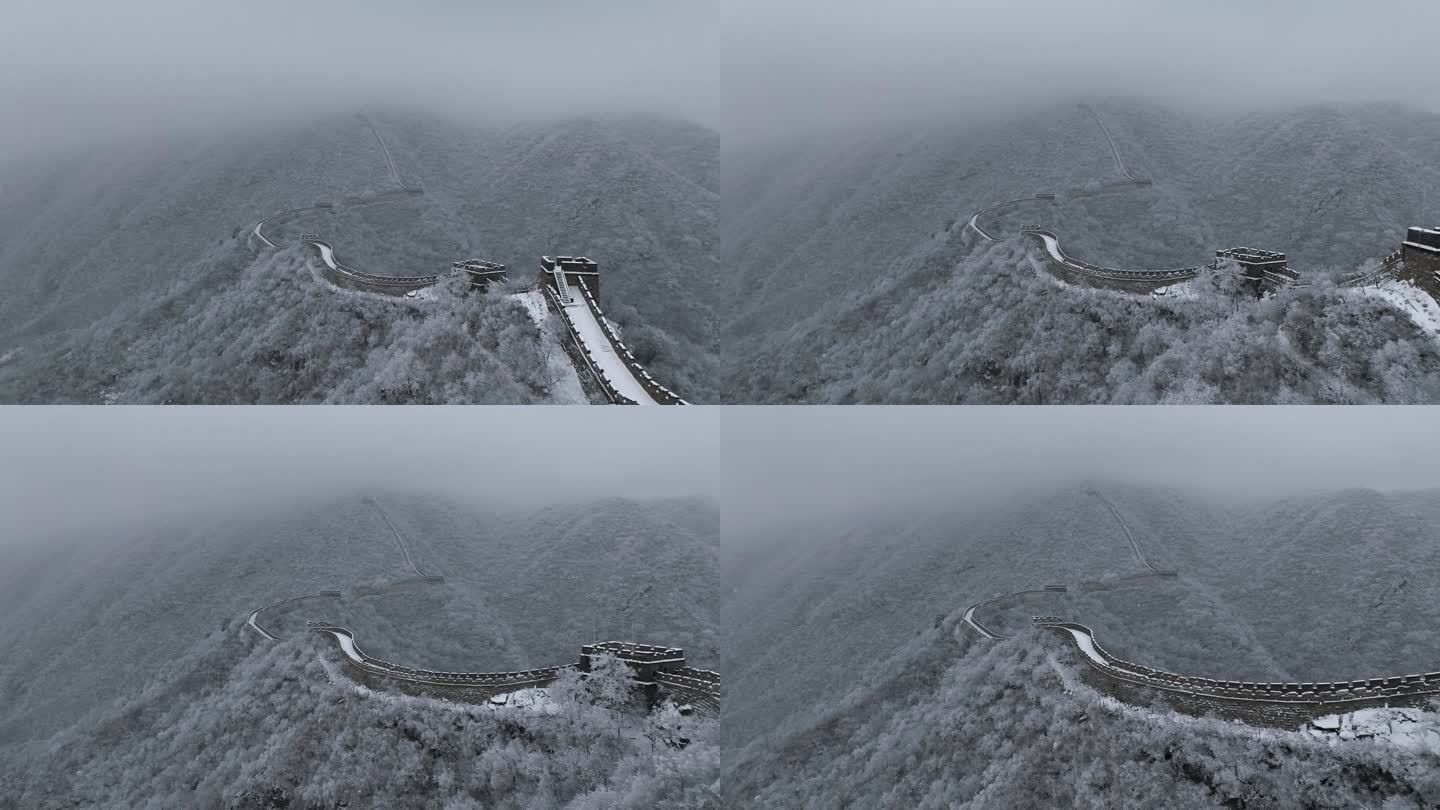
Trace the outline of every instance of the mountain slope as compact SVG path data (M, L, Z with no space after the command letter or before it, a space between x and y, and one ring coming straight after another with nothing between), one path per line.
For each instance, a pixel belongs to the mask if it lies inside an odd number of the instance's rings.
M725 791L729 801L769 807L1082 807L1428 807L1440 802L1440 751L1394 744L1392 740L1327 741L1306 733L1263 730L1177 715L1166 710L1129 707L1102 696L1080 682L1078 660L1061 641L1033 633L1001 643L956 638L938 628L916 639L863 685L836 700L825 718L772 750L734 754L727 748Z
M1003 124L815 143L787 151L739 152L727 175L725 239L735 305L722 333L726 349L722 388L731 402L1428 402L1438 398L1434 337L1393 304L1352 292L1333 293L1322 281L1397 248L1405 227L1434 217L1426 191L1440 182L1440 164L1418 136L1440 123L1432 114L1387 107L1304 108L1235 118L1200 118L1142 102L1110 101L1095 106L1132 173L1155 179L1153 187L1105 187L1121 178L1096 120L1075 105L1043 110ZM1061 234L1066 252L1087 261L1127 269L1168 269L1208 263L1218 248L1247 244L1282 251L1316 288L1277 303L1218 300L1204 288L1165 302L1062 286L1038 274L1027 243L982 244L964 224L977 209L1042 192L1059 193L1057 202L1029 202L988 218L983 227L1003 238L1037 221Z
M333 323L313 323L333 287L298 268L316 261L291 247L300 232L321 232L331 239L341 260L365 272L418 276L447 269L454 259L481 258L505 262L516 279L532 278L541 254L589 253L602 264L601 304L626 331L626 343L656 376L697 402L714 396L715 191L707 187L719 143L713 132L669 119L580 119L475 130L418 113L394 113L374 118L403 182L424 184L425 195L406 195L396 185L375 135L361 119L340 116L282 135L170 144L147 151L116 152L54 166L7 170L0 186L0 282L8 292L0 306L0 399L15 401L162 401L183 395L185 401L394 401L366 382L380 374L404 377L412 366L421 379L401 401L554 401L557 393L528 379L547 376L543 342L518 314L457 334L445 381L424 380L448 355L386 332L405 305L371 306L362 319L372 335L332 337ZM321 348L337 374L322 381L259 381L224 394L188 391L173 379L178 369L223 377L213 356L232 344L282 337L284 345ZM265 233L284 247L278 255L249 232L266 217ZM488 357L500 343L515 344L515 357ZM255 359L239 358L250 373L263 373ZM309 309L296 313L288 303L306 298ZM329 201L335 208L290 210ZM432 322L436 334L455 324Z
M81 720L116 698L132 695L158 674L164 662L181 658L212 634L252 636L243 623L251 611L279 600L334 589L343 597L308 600L262 614L259 621L279 635L302 635L306 619L350 622L363 649L412 666L448 670L511 670L573 662L594 629L620 634L631 630L652 643L695 645L699 662L714 661L717 532L686 532L685 523L715 523L714 507L703 501L601 501L522 510L466 505L452 499L394 493L378 496L422 570L446 577L443 585L406 584L415 577L382 512L358 497L291 508L263 517L200 522L152 534L58 544L53 552L35 555L11 549L0 560L0 607L10 619L0 629L0 643L9 651L0 664L0 744L34 739ZM667 547L640 560L588 552L583 541L599 534ZM631 591L648 587L647 597L616 618L600 613ZM567 589L556 584L589 580L588 587ZM589 528L578 536L565 531L570 524ZM596 629L589 620L591 612L603 618ZM537 558L549 561L543 570L530 563Z
M1338 680L1434 671L1439 614L1425 595L1440 585L1434 556L1440 552L1440 494L1430 492L1382 494L1358 490L1252 502L1197 497L1156 487L1100 484L1023 498L982 511L934 514L858 528L847 536L788 532L780 548L725 564L726 614L727 748L765 750L816 721L835 701L868 678L892 675L892 656L939 621L964 643L980 635L959 621L968 605L1019 591L1066 584L1068 591L1005 598L977 610L979 621L1008 634L1026 631L1032 615L1055 615L1090 626L1106 649L1127 660L1192 676L1259 681ZM1179 570L1177 579L1123 579L1150 571L1135 558L1125 527L1157 568Z
M1440 343L1397 305L1366 293L1335 288L1320 277L1312 288L1288 289L1261 301L1243 300L1197 287L1187 296L1156 299L1119 292L1064 286L1043 274L1021 241L970 247L959 233L942 233L931 248L896 262L892 276L839 298L816 316L775 335L757 335L730 341L722 379L727 401L738 403L1194 404L1425 403L1440 401Z
M6 757L7 768L0 772L0 807L33 807L78 804L114 806L195 806L241 808L375 804L391 807L514 808L691 807L715 806L710 786L718 777L718 749L712 741L716 722L657 712L647 717L612 718L606 710L558 698L548 706L463 706L443 701L378 694L350 683L333 653L312 636L281 644L261 644L233 635L212 638L172 666L140 695L105 714L95 726L60 734L32 758Z
M692 665L713 669L718 661L718 512L714 503L702 499L646 500L608 499L539 509L488 511L458 508L439 499L379 496L378 500L392 519L424 571L445 577L445 584L418 586L391 594L299 607L285 627L300 628L305 618L325 618L351 627L367 652L387 659L451 671L506 671L553 665L575 659L581 644L593 640L619 639L683 647Z

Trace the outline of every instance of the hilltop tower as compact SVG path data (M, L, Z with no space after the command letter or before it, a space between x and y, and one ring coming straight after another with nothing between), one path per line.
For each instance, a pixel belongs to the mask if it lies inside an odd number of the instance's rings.
M1258 295L1262 289L1281 286L1299 280L1299 274L1288 267L1287 256L1283 253L1246 247L1217 250L1216 257L1217 263L1226 260L1233 260L1239 265L1246 280Z
M653 706L659 695L656 673L683 669L687 666L683 649L662 647L617 641L608 641L582 646L577 666L580 671L589 672L591 668L591 656L595 654L608 654L619 658L634 673L634 682Z
M1403 269L1400 276L1440 299L1440 225L1434 228L1410 227L1407 231L1406 238L1402 246Z
M573 287L582 281L598 304L600 296L598 270L598 263L585 257L555 256L541 256L542 273L540 281L553 287L556 285L554 276L557 271L563 274L565 283Z
M452 263L452 269L461 270L468 274L471 289L486 289L493 283L507 279L507 267L503 264L477 259L471 259Z

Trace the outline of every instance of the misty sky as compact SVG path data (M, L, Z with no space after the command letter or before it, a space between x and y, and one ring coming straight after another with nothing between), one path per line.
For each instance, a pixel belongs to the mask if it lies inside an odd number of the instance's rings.
M715 43L718 26L711 3L633 0L590 3L579 0L416 0L400 3L377 0L258 0L216 5L167 0L48 0L8 4L0 30L0 117L0 150L12 151L102 133L126 134L229 123L238 119L350 110L361 104L414 103L472 118L641 110L675 114L714 124L718 94Z
M726 135L763 133L779 129L863 124L921 114L954 117L982 116L1039 103L1070 100L1079 94L1147 94L1175 104L1231 105L1408 99L1440 111L1440 98L1425 89L1440 72L1440 4L1427 0L1211 0L1026 0L1012 4L969 0L784 0L728 0L726 33L722 41Z
M734 136L900 122L917 115L978 118L1083 95L1142 93L1174 104L1226 105L1403 99L1440 111L1440 100L1424 88L1440 71L1440 4L1422 0L1296 0L1188 2L1184 0L1034 0L1007 4L969 0L619 0L596 4L578 0L418 0L404 4L374 0L262 0L203 7L176 0L51 0L9 7L0 30L1 155L103 135L211 127L404 101L478 120L599 111L653 110L692 118Z
M394 407L134 407L121 408L7 407L0 414L0 543L179 519L264 510L374 488L456 494L469 500L530 505L559 498L613 495L641 497L717 493L718 411L700 408Z
M728 537L768 526L870 512L932 511L981 505L994 498L1089 480L1109 480L1219 491L1277 495L1352 487L1387 489L1440 488L1440 431L1436 431L1436 407L1177 407L1076 407L1048 406L731 408L724 417L723 528Z

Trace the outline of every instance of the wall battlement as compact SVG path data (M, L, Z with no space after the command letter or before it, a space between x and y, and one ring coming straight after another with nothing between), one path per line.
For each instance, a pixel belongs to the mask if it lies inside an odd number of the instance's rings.
M598 263L585 257L557 256L542 256L540 261L542 280L554 285L553 274L558 270L562 272L567 283L571 285L585 284L598 299L600 293Z
M1124 660L1110 654L1094 640L1093 632L1087 626L1046 616L1032 619L1035 626L1053 631L1075 644L1092 675L1086 680L1099 689L1130 704L1142 704L1159 693L1178 709L1189 714L1212 714L1257 725L1291 728L1322 716L1384 706L1424 706L1440 695L1440 672L1423 673L1335 682L1264 683L1191 677L1159 670Z
M397 296L403 296L434 285L439 281L440 275L408 277L402 276L383 276L361 272L342 264L335 256L332 247L315 234L305 234L300 237L303 243L316 250L321 259L322 271L330 282L341 288Z
M591 656L603 653L613 654L628 665L635 674L635 685L654 702L669 695L674 701L718 712L720 695L720 679L717 673L687 667L682 649L615 641L583 646L578 662L543 668L510 672L449 672L420 669L401 665L362 652L349 628L329 623L312 621L307 623L310 630L328 635L336 640L353 675L372 689L395 688L404 693L470 702L484 702L495 696L525 689L542 687L554 682L566 670L590 671Z
M1401 249L1403 265L1400 269L1398 276L1402 279L1411 282L1440 301L1440 225L1434 228L1412 227L1408 229Z
M541 288L548 308L560 317L570 336L570 341L561 341L577 370L588 371L590 378L594 381L608 401L613 404L624 405L639 404L622 394L610 380L579 336L579 331L553 284L542 284Z
M1206 268L1196 267L1151 271L1133 271L1102 267L1071 257L1060 248L1058 235L1037 225L1022 226L1021 233L1036 239L1045 251L1045 265L1049 273L1068 284L1142 294L1149 294L1159 289L1196 278Z

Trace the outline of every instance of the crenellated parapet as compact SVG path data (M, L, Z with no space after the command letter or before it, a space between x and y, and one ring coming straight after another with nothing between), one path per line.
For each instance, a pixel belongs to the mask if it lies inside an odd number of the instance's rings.
M556 256L541 256L541 273L543 282L559 287L559 291L563 293L563 285L571 285L586 284L597 298L600 292L598 263L586 257Z
M1401 277L1401 271L1403 260L1403 250L1397 250L1384 257L1374 269L1360 272L1341 278L1337 285L1343 287L1362 287L1380 283L1388 279Z
M718 673L686 667L671 670L663 670L657 673L656 682L665 690L671 693L676 702L686 702L717 715L720 710L721 692L720 677Z
M657 404L668 405L684 405L689 404L672 391L657 382L639 362L614 331L587 284L582 280L576 285L581 297L600 327L607 341L617 356L631 373L634 378L645 390Z
M594 356L588 345L580 336L579 328L568 311L565 302L561 300L554 286L542 285L541 289L549 309L557 315L565 325L570 338L564 345L578 369L583 369L596 384L609 402L613 404L626 405L638 404L635 400L622 395Z
M550 685L567 670L589 672L592 656L599 654L613 655L627 665L633 673L633 684L654 703L666 697L678 704L686 704L719 713L720 683L718 673L689 668L682 649L615 641L584 645L578 661L553 667L509 672L447 672L408 667L365 653L359 646L348 628L329 622L307 622L310 630L328 635L336 640L354 677L371 688L394 688L407 694L437 697L465 702L483 702L501 694Z
M1415 227L1408 228L1401 250L1403 260L1398 277L1424 289L1433 297L1440 299L1440 225L1433 228Z
M434 285L439 281L440 275L417 276L413 277L383 276L361 272L340 263L335 256L333 247L314 234L303 234L301 242L316 250L322 261L325 277L340 288L398 296L403 296Z
M466 273L468 277L471 288L484 290L497 283L505 281L507 277L507 265L480 259L470 259L452 263L452 269Z
M1058 234L1037 225L1022 226L1021 233L1038 241L1044 249L1046 270L1058 279L1072 285L1121 291L1139 294L1149 294L1159 289L1196 278L1207 268L1203 266L1153 271L1135 271L1107 268L1077 259L1065 253L1060 247Z
M1074 643L1092 673L1091 684L1129 703L1141 703L1157 694L1163 694L1169 702L1186 713L1215 715L1254 724L1290 728L1318 717L1377 707L1424 706L1440 695L1440 672L1434 672L1336 682L1304 682L1272 683L1190 677L1123 660L1100 647L1089 627L1048 616L1033 618L1035 627L1052 630Z

